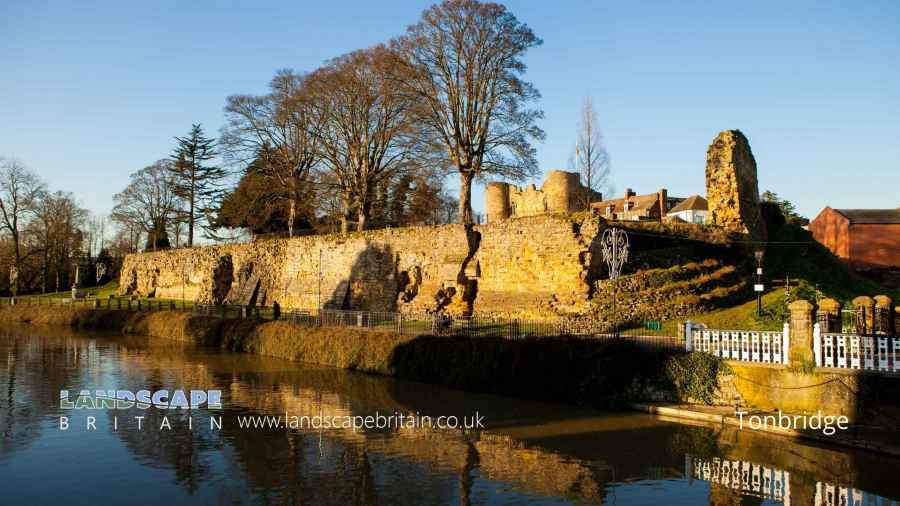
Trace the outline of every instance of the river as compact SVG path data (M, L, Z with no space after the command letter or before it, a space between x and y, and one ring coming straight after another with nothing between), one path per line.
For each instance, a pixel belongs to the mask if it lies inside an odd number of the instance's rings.
M0 504L386 504L390 505L449 504L895 504L900 495L900 459L834 447L815 446L747 431L688 425L637 413L608 412L456 391L441 387L139 337L28 327L0 329ZM61 407L60 392L86 390L221 390L223 398L219 409L71 409ZM336 424L395 416L389 427L320 427L326 418ZM479 420L485 428L470 429L433 426L439 417L455 417L458 424ZM407 417L407 425L396 421L399 413Z

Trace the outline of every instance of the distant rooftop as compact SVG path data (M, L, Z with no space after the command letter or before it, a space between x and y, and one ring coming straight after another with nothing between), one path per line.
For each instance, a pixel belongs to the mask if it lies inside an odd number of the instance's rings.
M900 208L895 209L835 209L836 212L844 216L853 224L900 224Z
M704 211L708 210L708 204L706 199L700 196L695 194L682 201L677 205L668 211L670 213L674 213L691 210L696 211L702 210Z

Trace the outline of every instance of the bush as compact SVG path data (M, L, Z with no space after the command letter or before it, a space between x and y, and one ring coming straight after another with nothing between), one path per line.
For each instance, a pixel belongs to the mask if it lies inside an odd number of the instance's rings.
M731 369L722 359L707 353L694 352L673 357L666 362L665 369L666 377L671 383L680 402L701 402L707 404L712 404L719 389L719 378L723 375L731 374Z

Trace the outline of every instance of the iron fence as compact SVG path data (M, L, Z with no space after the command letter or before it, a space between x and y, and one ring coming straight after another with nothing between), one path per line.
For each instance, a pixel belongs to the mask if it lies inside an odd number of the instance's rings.
M463 317L423 312L407 313L325 309L298 309L282 310L276 307L247 306L226 304L204 304L174 300L138 299L123 297L75 299L32 296L0 299L0 305L52 306L131 311L183 311L195 314L224 318L256 318L272 320L278 319L310 327L351 327L373 331L381 331L415 335L453 336L474 338L485 337L512 339L561 337L565 338L626 340L643 347L659 349L684 349L683 323L675 321L641 321L615 327L587 319L574 319L540 320L479 316Z

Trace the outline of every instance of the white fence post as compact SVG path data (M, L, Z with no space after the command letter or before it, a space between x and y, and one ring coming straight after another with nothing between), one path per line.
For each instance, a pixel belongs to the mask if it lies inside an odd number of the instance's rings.
M790 323L785 323L783 328L782 341L782 356L783 364L787 365L789 362L790 333Z
M693 330L691 321L686 321L684 326L685 336L685 348L687 352L693 351L693 343L692 332Z
M821 356L822 352L821 345L821 329L819 323L815 323L813 329L813 337L814 359L814 363L816 367L820 367L822 363Z

